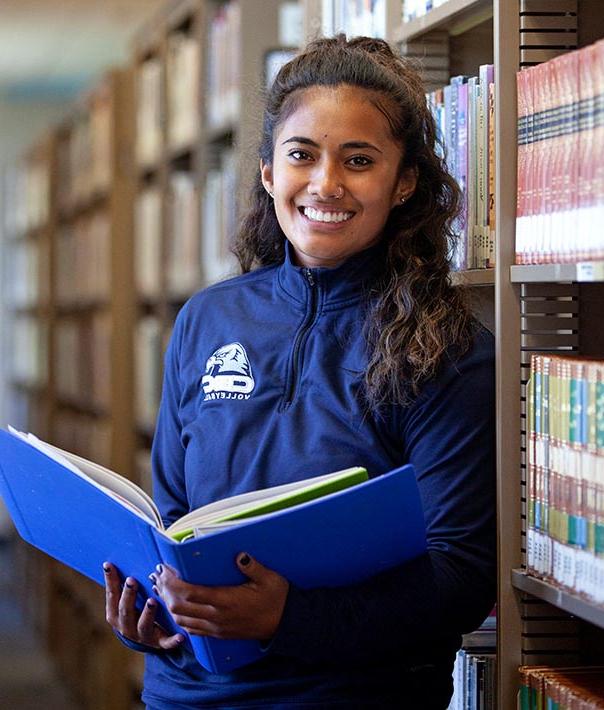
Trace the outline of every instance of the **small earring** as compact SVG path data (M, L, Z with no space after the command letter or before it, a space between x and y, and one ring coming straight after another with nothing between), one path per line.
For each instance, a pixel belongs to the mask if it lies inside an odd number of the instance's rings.
M407 198L406 197L405 195L401 195L400 200L400 204L404 204L405 203Z

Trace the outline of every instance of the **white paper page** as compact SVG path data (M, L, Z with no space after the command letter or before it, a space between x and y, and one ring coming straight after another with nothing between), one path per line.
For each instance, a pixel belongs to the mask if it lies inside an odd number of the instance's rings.
M77 475L87 480L110 496L119 500L127 505L127 507L144 519L163 528L160 516L155 506L149 496L127 479L97 464L41 440L31 433L25 434L9 426L9 432L32 446Z

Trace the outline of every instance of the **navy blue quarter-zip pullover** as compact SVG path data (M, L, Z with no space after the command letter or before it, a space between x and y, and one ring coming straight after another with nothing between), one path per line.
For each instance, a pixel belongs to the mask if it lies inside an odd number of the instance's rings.
M462 633L477 627L493 605L495 584L494 365L492 335L478 328L471 349L457 358L452 351L437 376L408 407L392 406L378 416L368 411L360 392L368 358L362 331L367 292L375 274L379 246L358 254L336 269L294 267L289 252L283 264L258 270L214 286L193 297L179 313L166 357L163 395L153 449L154 495L167 525L191 509L231 495L361 464L375 477L408 461L414 464L425 510L429 552L417 560L350 588L305 590L290 588L283 619L262 660L225 676L207 673L185 649L148 655L143 698L150 708L243 707L446 708L452 663Z

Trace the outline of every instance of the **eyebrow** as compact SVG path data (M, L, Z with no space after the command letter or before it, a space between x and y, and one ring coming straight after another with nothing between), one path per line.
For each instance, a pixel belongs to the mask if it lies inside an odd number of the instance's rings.
M351 141L339 145L340 149L371 149L381 153L383 152L373 144L363 141ZM311 146L317 148L321 147L316 142L309 138L301 136L293 136L282 142L282 146L288 143L298 143Z

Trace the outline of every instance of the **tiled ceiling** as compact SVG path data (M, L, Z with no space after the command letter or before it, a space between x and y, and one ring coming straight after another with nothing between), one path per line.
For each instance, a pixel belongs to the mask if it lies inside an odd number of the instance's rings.
M129 55L131 37L157 10L167 0L0 0L0 98L5 101L30 99L37 101L71 97L107 66L126 61Z

